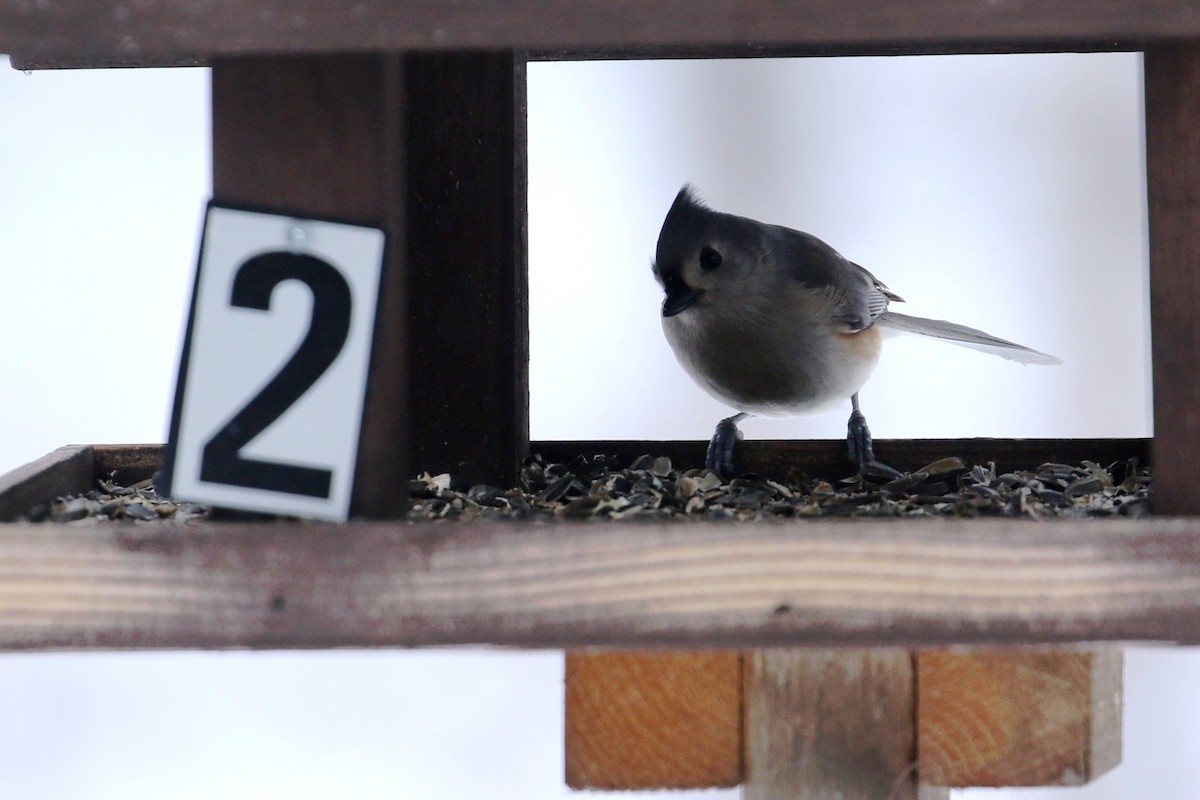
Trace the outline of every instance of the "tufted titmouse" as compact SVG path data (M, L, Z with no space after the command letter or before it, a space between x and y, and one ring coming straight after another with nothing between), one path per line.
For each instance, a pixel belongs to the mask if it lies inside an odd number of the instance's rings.
M863 474L898 474L875 460L869 429L859 407L858 392L878 362L882 328L930 336L1027 364L1059 364L1058 358L962 325L889 312L889 302L903 300L867 271L810 234L712 210L698 200L690 185L682 187L667 215L657 243L653 274L666 293L662 308L663 331L680 364L702 388L739 412L719 423L709 448L706 465L718 473L731 474L738 422L750 415L780 416L822 410L849 397L853 409L848 424L849 453Z

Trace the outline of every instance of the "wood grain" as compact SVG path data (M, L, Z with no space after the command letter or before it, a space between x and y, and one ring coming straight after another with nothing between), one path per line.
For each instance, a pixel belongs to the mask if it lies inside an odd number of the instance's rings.
M1121 760L1122 658L1120 652L1045 651L923 652L772 649L746 653L743 698L730 688L741 685L738 654L633 652L569 653L566 674L566 773L571 787L633 790L725 786L737 783L739 738L744 740L747 768L745 797L856 798L945 797L947 787L1083 785L1115 767ZM738 725L737 708L745 707L745 724Z
M0 521L5 522L17 519L31 510L35 505L49 502L57 497L86 491L94 485L94 449L87 445L72 445L61 447L38 459L0 476Z
M647 789L680 789L736 786L742 779L741 695L742 657L739 651L718 651L662 653L617 651L592 653L574 651L566 654L565 767L567 785L576 789L636 790Z
M946 787L1083 785L1120 763L1121 753L1122 658L1120 652L1007 652L956 653L927 651L918 654L918 739L922 780Z
M1155 438L1153 457L1157 465L1152 506L1157 514L1200 514L1200 494L1192 477L1200 472L1200 326L1196 326L1196 298L1200 296L1200 149L1200 43L1159 44L1147 50L1144 60L1148 201L1150 245L1150 297Z
M746 525L732 523L519 525L510 524L218 524L173 526L67 526L14 524L0 527L0 649L89 648L280 648L486 644L552 648L605 647L741 648L771 646L901 646L1061 644L1107 641L1200 643L1200 520L1030 522L993 520L915 522L831 521Z
M355 4L353 14L338 0L307 0L301 4L279 0L242 0L222 3L218 14L206 5L177 0L132 6L112 0L58 0L52 3L11 2L0 5L0 50L30 58L98 56L131 60L175 56L383 51L406 49L561 48L704 45L839 44L848 51L872 52L881 45L954 43L965 49L983 42L1006 43L1052 42L1055 46L1200 36L1200 20L1184 0L1066 0L1043 4L964 3L953 0L894 2L887 0L822 0L783 4L760 0L704 0L683 4L661 0L579 0L569 3L522 0L500 3L477 0L449 3L432 0L369 0Z
M746 783L743 790L743 800L773 800L784 797L799 800L822 800L833 796L845 800L916 799L915 689L912 660L907 652L895 650L853 651L774 649L753 651L747 656L745 678Z

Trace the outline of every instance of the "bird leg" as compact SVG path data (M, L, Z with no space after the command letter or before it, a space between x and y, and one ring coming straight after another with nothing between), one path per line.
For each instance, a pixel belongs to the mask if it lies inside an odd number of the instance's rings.
M876 460L870 431L866 420L859 407L858 392L851 396L852 413L849 419L847 440L850 459L858 464L860 476L893 479L901 475L898 471Z
M720 421L717 425L707 451L705 466L721 477L728 477L734 474L733 453L736 442L742 435L736 424L749 415L743 411Z

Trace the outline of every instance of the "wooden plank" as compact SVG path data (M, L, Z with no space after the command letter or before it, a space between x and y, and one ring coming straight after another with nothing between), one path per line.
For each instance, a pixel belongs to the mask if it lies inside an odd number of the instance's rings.
M175 68L180 67L210 67L209 59L193 57L132 58L110 57L61 57L45 59L35 58L27 58L14 54L10 59L10 67L24 71L87 69Z
M151 478L155 472L161 468L163 446L156 444L126 445L99 445L93 445L94 461L94 478L111 480L120 485L127 486Z
M946 796L947 787L1083 785L1115 767L1121 760L1122 657L1120 652L988 651L976 653L925 651L916 654L915 693L911 658L901 651L847 651L774 649L747 654L744 698L730 688L742 684L737 653L568 652L566 668L566 771L568 785L577 788L633 790L727 786L739 782L741 741L744 737L748 770L745 797L917 797L919 778L922 800ZM744 727L736 717L743 704L747 714Z
M874 440L876 451L881 461L901 470L915 470L948 456L958 456L969 464L994 464L999 472L1034 469L1046 462L1077 464L1086 459L1107 466L1136 458L1141 466L1149 463L1150 439L975 439ZM841 440L748 440L738 443L737 462L743 472L781 479L793 474L839 478L854 474L855 468L847 458L846 443ZM533 441L530 452L541 455L547 462L569 463L579 456L610 455L626 465L643 454L669 457L675 467L685 469L703 466L708 442L627 440L607 441L563 441Z
M897 469L914 470L952 454L969 463L994 464L999 472L1035 468L1045 462L1076 464L1085 459L1107 466L1136 458L1141 465L1149 464L1151 439L973 439L876 440L876 446ZM794 470L815 475L840 475L852 467L845 457L845 444L837 440L750 440L740 443L738 453L745 471L782 479ZM530 443L530 451L542 456L547 462L569 463L580 456L608 455L627 465L643 454L670 457L677 468L701 466L708 443L699 441L597 440L541 440ZM161 467L162 445L94 445L98 477L113 469L130 469L130 481L145 478ZM416 461L415 469L433 472L427 465Z
M1120 652L998 652L958 653L927 651L917 657L918 714L917 720L921 778L931 783L945 787L1083 785L1119 764L1121 754L1122 657Z
M332 58L221 59L214 63L212 77L213 115L213 192L218 199L381 225L388 233L387 266L382 283L352 507L355 514L385 519L403 514L406 505L403 493L394 490L410 476L405 440L407 373L404 317L407 310L401 161L403 151L402 66L398 57L356 56Z
M409 111L406 148L407 224L408 314L411 424L409 434L412 464L432 473L449 472L462 482L514 486L528 447L528 296L526 214L525 60L512 52L408 54L405 58L406 107Z
M1200 512L1200 496L1193 477L1200 473L1200 327L1195 324L1200 285L1200 67L1200 43L1156 45L1147 50L1144 61L1148 199L1150 244L1150 290L1155 437L1153 458L1158 467L1153 493L1153 509L1160 514L1192 514Z
M1085 53L1140 51L1144 45L1141 39L1118 40L1112 38L1093 41L1051 37L1030 41L933 41L914 43L883 42L850 44L839 43L769 44L738 42L659 45L593 45L570 47L546 47L525 51L529 61L778 58L858 56L906 56L960 54ZM40 58L16 55L9 58L12 68L28 71L48 70L201 67L209 66L210 59L205 57L114 58L73 56Z
M1041 38L1023 41L1003 40L987 40L889 41L846 43L841 41L793 43L728 42L660 45L614 45L544 48L528 51L531 61L779 58L790 58L860 56L903 56L985 54L1130 52L1142 50L1143 42L1139 39L1082 40L1067 36ZM71 68L69 64L62 67L48 64L48 68Z
M577 789L635 790L646 789L680 789L736 786L742 779L742 657L739 651L719 651L658 653L618 651L594 652L567 652L565 680L565 770L567 786Z
M822 800L833 796L844 800L917 799L914 674L911 655L901 650L850 651L774 649L747 653L745 680L746 783L743 789L743 800L772 800L785 797L800 800Z
M86 445L63 446L36 460L0 476L0 520L5 522L17 519L31 510L35 505L50 502L56 497L81 493L92 487L94 482L93 459L93 447Z
M1003 439L952 439L944 440L876 440L877 447L897 468L913 470L953 453L969 463L995 463L998 472L1033 468L1045 462L1078 463L1085 458L1107 466L1134 458L1145 465L1150 449L1150 439L1007 440ZM746 471L782 480L804 474L829 478L843 477L852 467L846 463L844 445L838 441L785 441L753 440L739 444L739 457ZM707 444L699 441L533 441L530 449L551 462L569 463L579 456L610 455L627 465L642 454L667 455L678 468L701 465ZM152 444L138 445L93 445L95 478L111 476L116 482L127 485L149 478L161 467L163 445ZM71 479L59 484L56 471L45 477L38 501L91 488ZM0 507L21 508L8 518L13 519L30 508L25 499L15 496L9 501L10 484L0 484ZM417 463L416 470L436 472L423 461ZM31 475L43 469L32 465L21 468ZM503 485L515 485L515 480L497 481ZM501 448L491 448L491 453L504 452ZM39 463L54 464L54 459ZM509 443L521 441L514 436ZM519 423L510 429L520 430Z
M0 527L0 649L69 648L281 648L487 644L554 648L605 647L739 648L777 646L903 646L1063 644L1109 641L1200 643L1200 519L1074 521L943 520L911 524L848 520L755 525L733 523L521 526L509 523L300 525L238 523L115 527L14 524Z
M1095 42L1200 36L1200 21L1185 0L1068 0L1038 4L964 3L953 0L894 2L887 0L828 0L783 4L761 0L699 0L684 4L662 0L578 0L569 4L533 0L492 3L481 0L453 3L412 0L358 3L351 14L339 0L308 0L301 4L264 0L223 3L218 14L207 6L178 0L133 6L113 0L57 0L53 3L9 3L0 5L0 52L21 53L26 58L100 56L127 59L302 52L316 53L468 48L575 48L609 46L745 44L831 44L870 49L881 44L954 42L966 47L981 42Z

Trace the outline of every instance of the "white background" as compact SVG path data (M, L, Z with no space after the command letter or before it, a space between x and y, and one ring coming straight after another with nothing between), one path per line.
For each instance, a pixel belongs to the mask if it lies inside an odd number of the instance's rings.
M716 208L809 230L864 265L910 301L907 312L954 319L1061 356L1062 368L1023 367L938 343L903 338L887 343L882 364L862 394L876 436L1144 436L1150 433L1140 61L1135 55L537 65L530 67L530 167L533 420L534 438L706 438L725 409L702 395L675 365L658 329L659 294L648 271L659 224L680 183L693 180ZM0 654L0 796L7 798L275 797L546 798L568 796L561 784L561 656L555 653L425 652L50 654ZM0 67L0 471L67 443L163 440L208 176L207 72L196 70L20 74ZM987 797L1118 798L1191 795L1200 777L1200 662L1195 651L1141 650L1127 654L1126 759L1122 767L1089 788L966 793ZM842 437L845 412L804 419L746 422L749 437Z

